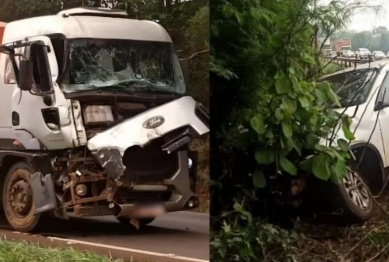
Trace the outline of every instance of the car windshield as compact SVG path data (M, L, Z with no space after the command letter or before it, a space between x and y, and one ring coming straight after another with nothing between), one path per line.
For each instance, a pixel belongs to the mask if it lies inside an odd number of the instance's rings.
M123 40L86 39L73 40L70 44L70 68L68 78L64 80L64 92L71 92L94 90L132 92L139 91L145 91L184 94L186 90L183 74L172 44L165 43Z
M364 103L367 99L372 88L374 80L377 75L376 69L372 68L365 69L359 69L347 72L332 75L328 77L323 78L322 81L326 81L332 84L332 88L337 95L338 95L340 104L341 104L342 108L347 107L359 105Z

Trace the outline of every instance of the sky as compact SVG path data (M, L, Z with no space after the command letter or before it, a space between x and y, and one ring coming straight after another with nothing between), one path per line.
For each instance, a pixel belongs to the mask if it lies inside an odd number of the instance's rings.
M376 11L371 9L365 10L356 10L351 18L346 30L365 31L371 31L374 27L385 26L389 28L389 0L365 0L369 6L375 6L380 5L381 9L376 16ZM326 4L332 0L319 0L320 4Z

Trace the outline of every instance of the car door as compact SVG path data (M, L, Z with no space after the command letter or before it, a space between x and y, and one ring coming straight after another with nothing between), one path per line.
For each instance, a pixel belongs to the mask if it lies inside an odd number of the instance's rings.
M381 141L371 141L372 144L383 144L384 157L383 161L385 166L389 166L389 72L389 68L387 64L385 72L385 75L379 89L378 93L375 98L375 102L374 111L376 116L377 116L375 121L377 126L376 125L376 129L380 128L381 136Z

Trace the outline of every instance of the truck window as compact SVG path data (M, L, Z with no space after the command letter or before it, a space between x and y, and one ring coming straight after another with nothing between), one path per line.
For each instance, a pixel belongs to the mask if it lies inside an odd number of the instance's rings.
M33 68L34 84L36 88L43 92L46 92L51 90L51 81L49 73L49 65L47 57L47 53L45 51L45 46L38 44L33 44L31 47L31 60L33 63Z
M16 84L16 80L14 70L12 66L11 59L7 56L5 65L4 78L4 84L10 85L12 84ZM20 55L24 53L24 48L17 48L19 49L15 49L15 53ZM21 56L16 56L15 58L17 66L19 67L19 63L21 58Z
M64 54L65 48L65 40L61 38L53 38L51 40L55 54L58 65L58 69L59 75L63 72L64 68L64 64L65 56L64 58L65 52Z

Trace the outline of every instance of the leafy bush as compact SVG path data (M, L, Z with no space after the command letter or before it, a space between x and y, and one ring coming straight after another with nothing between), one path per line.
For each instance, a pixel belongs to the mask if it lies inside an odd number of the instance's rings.
M262 250L274 245L281 245L284 257L280 257L279 261L293 261L294 257L289 251L288 242L294 240L292 236L275 237L270 231L284 232L251 218L259 216L272 217L278 211L274 205L278 200L274 193L280 185L285 187L281 190L288 190L288 182L283 185L278 180L289 180L313 174L316 178L339 182L346 172L346 163L351 157L348 143L355 138L349 128L351 123L351 119L328 108L341 106L336 95L332 90L330 84L318 81L321 64L319 59L320 47L317 40L319 35L328 36L343 25L350 13L350 8L334 0L327 6L319 6L316 0L307 0L299 1L219 0L211 2L212 17L211 30L211 56L210 60L211 80L211 96L218 98L212 100L211 110L213 118L212 139L212 202L213 243L210 250L216 261L251 261L265 259ZM346 139L334 139L336 132L341 128ZM249 251L254 245L258 245L253 254ZM267 243L266 237L271 238Z

